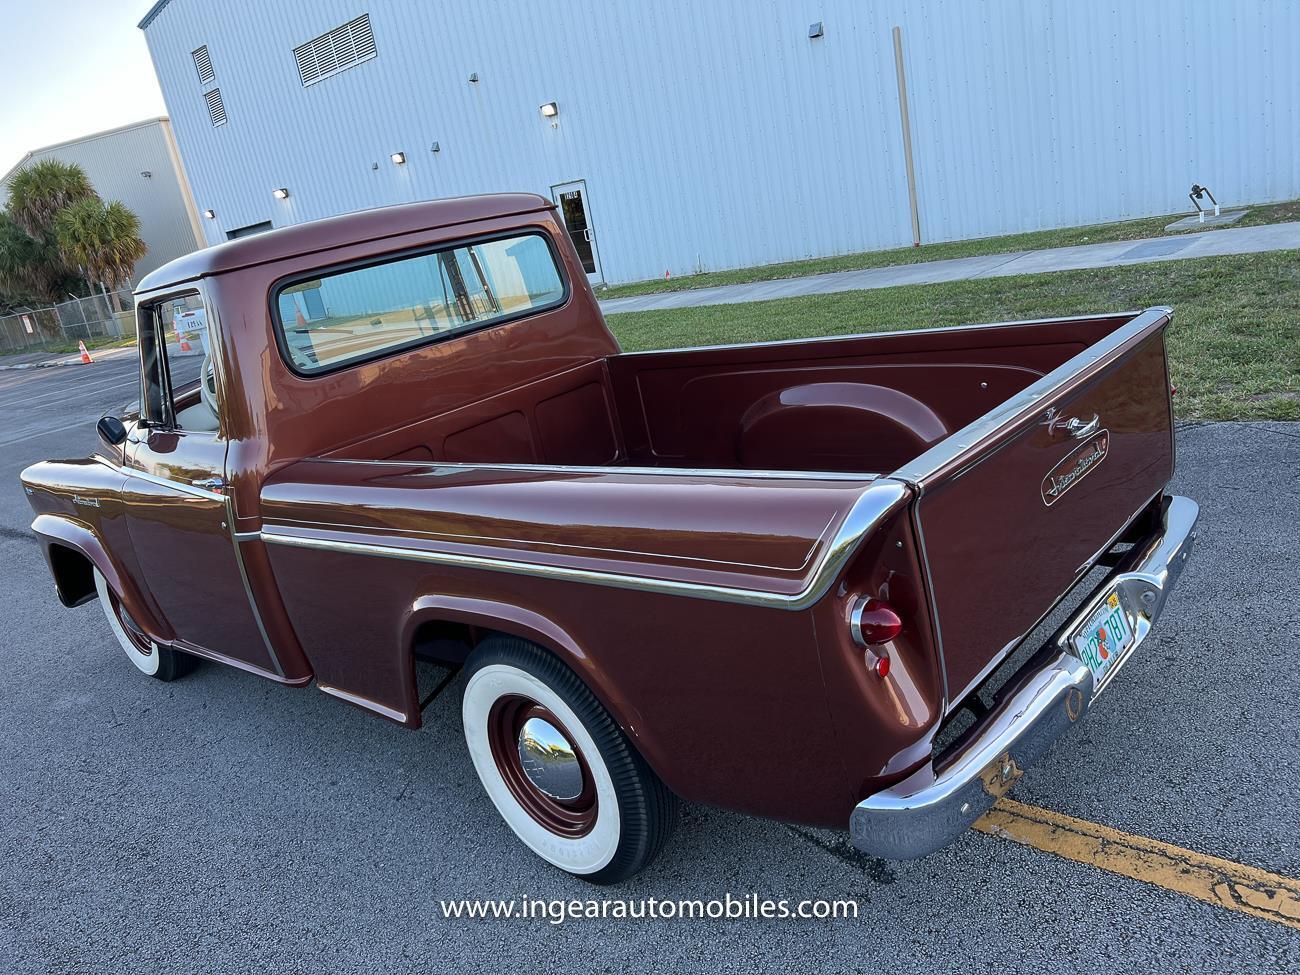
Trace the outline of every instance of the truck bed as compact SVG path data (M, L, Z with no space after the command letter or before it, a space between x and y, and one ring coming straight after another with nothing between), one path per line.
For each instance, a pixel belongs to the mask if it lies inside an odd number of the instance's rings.
M1130 314L611 356L291 466L267 480L260 503L268 530L286 544L381 544L399 556L501 567L524 573L549 571L647 582L669 593L677 585L784 608L807 607L846 564L827 561L851 535L853 514L899 503L882 499L890 486L911 501L904 543L916 549L924 566L933 637L949 706L959 702L1028 633L1164 488L1172 472L1173 450L1163 340L1167 309ZM1033 575L1023 573L1021 553L1037 552ZM945 647L944 630L963 635Z
M333 458L579 466L615 466L883 474L895 470L1007 400L1130 319L1131 315L1102 316L613 355L551 374L440 415L423 417L327 453Z

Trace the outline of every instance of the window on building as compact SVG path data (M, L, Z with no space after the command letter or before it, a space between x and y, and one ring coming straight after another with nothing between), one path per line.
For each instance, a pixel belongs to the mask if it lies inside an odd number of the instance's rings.
M368 13L305 43L294 49L294 54L303 87L308 86L375 57L377 53Z
M318 373L495 324L558 305L565 299L566 289L551 248L541 234L524 235L481 241L359 268L338 271L287 284L276 292L275 302L282 347L292 366L301 373Z
M215 76L208 49L205 45L192 52L192 55L200 83L205 85L213 81Z
M227 116L219 87L215 88L204 94L211 122L214 127L224 125L227 121Z

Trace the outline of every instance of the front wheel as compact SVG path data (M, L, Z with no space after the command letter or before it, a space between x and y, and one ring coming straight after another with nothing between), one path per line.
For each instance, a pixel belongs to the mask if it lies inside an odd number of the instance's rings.
M183 669L183 659L181 654L172 648L159 645L148 638L126 611L100 571L96 568L93 573L100 603L114 635L129 659L143 673L162 681L171 681L182 675Z
M480 779L493 803L516 835L545 861L593 884L609 884L625 880L643 869L657 856L677 822L677 801L632 746L617 723L573 671L543 649L513 636L486 639L469 659L462 709L467 746Z

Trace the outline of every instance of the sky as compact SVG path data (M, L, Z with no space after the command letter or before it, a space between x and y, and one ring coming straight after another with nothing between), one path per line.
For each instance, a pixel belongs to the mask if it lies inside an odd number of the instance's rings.
M167 114L142 32L136 26L152 5L152 0L0 0L0 17L4 33L4 50L0 60L0 176L9 171L28 151L98 131Z

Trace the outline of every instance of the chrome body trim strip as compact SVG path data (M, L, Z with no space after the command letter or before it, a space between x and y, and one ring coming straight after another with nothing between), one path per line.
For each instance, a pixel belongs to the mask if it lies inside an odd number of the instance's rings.
M1100 370L1118 350L1144 333L1164 326L1173 313L1171 307L1153 306L1136 315L1133 319L969 424L944 439L888 476L906 482L922 493L925 482L966 455L976 455L986 449L988 441L1025 419L1037 410L1041 402L1054 396L1065 386L1081 377L1088 377Z
M354 459L338 457L313 457L306 460L315 463L356 464L416 468L428 468L427 473L436 476L479 470L498 470L562 474L623 474L643 476L728 478L732 479L825 480L867 482L879 479L880 473L821 471L797 471L691 468L602 465L551 465L531 463L506 463L488 462L474 463L370 459Z
M317 686L322 692L376 713L399 723L405 723L409 720L406 713L389 707L380 703L340 688L325 684L318 681Z
M115 464L101 456L95 455L93 459L121 475L135 477L157 485L209 500L227 501L226 495L184 481L163 477L134 467Z
M620 574L596 570L529 563L516 560L404 548L368 542L352 542L289 533L275 526L264 525L260 536L266 543L497 571L542 578L562 579L580 583L797 611L810 607L824 596L866 536L910 497L907 487L895 481L880 480L866 489L848 512L819 561L807 586L799 593L786 594Z
M246 569L240 542L251 540L245 537L250 533L237 533L233 528L236 522L232 499L227 496L226 503L227 520L235 560L248 602L249 607L273 667L278 675L283 678L286 674L265 625Z
M1150 633L1184 567L1195 541L1199 507L1188 498L1171 497L1166 505L1161 529L1133 548L1086 602L999 694L996 705L952 747L901 782L859 802L849 818L852 845L867 854L894 859L913 859L942 848L959 836L1021 777L1027 767L1047 751L1086 711ZM1110 667L1099 686L1094 686L1092 671L1072 652L1071 637L1111 592L1117 593L1135 634L1131 646Z

